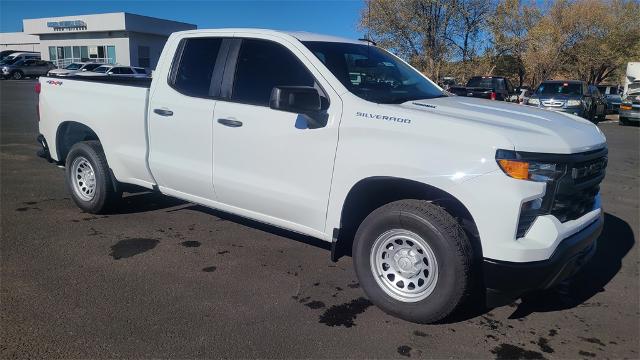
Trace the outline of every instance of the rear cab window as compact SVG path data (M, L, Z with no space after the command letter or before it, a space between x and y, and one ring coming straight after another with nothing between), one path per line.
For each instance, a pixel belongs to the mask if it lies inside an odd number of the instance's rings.
M172 69L170 73L169 83L172 88L181 93L188 96L201 97L213 97L212 77L223 40L223 38L209 37L204 38L188 38L181 40L173 62Z

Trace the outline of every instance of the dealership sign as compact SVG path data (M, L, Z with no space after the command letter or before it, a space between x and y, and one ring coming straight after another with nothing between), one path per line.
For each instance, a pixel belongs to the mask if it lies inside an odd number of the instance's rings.
M87 25L84 21L80 20L71 20L69 21L59 21L47 22L47 27L51 28L55 31L74 30L87 30Z

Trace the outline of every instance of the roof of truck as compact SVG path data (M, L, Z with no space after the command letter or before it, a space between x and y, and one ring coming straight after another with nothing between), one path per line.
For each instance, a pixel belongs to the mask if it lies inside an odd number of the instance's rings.
M285 31L269 29L253 28L221 28L217 29L203 29L183 31L179 33L217 32L231 33L240 32L247 33L266 34L279 35L283 34L294 37L300 41L313 41L336 42L363 44L367 44L367 42L355 39L346 38L330 35L313 33L302 31Z

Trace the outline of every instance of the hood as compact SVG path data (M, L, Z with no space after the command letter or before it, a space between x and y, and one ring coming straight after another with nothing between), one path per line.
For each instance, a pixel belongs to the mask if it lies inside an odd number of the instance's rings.
M425 100L410 101L396 106L408 109L417 110L426 115L423 121L428 122L436 116L443 121L453 121L460 122L470 125L469 131L474 131L474 127L479 127L508 139L518 151L565 154L581 152L597 149L606 145L606 139L597 126L588 121L576 116L560 112L550 111L528 106L511 103L473 98L452 96Z
M71 70L63 69L53 69L49 71L49 72L53 74L67 74L71 72Z

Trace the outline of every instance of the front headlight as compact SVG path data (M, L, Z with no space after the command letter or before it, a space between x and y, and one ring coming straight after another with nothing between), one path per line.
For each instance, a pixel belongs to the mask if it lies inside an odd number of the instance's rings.
M498 150L496 154L496 161L503 172L512 178L540 182L549 182L554 180L561 176L564 172L564 166L559 164L546 162L541 162L523 159L515 151L505 150Z
M580 100L569 100L566 102L566 106L569 107L574 107L582 105Z
M540 104L540 100L536 98L529 98L527 103L529 104L527 105L538 105Z

